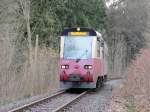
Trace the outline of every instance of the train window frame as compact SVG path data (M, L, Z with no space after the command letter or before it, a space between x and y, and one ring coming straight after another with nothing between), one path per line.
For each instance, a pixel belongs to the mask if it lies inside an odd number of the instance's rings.
M105 51L105 47L104 43L105 45L104 41L101 41L100 46L102 49L102 59L105 59L105 52L104 49Z
M103 47L102 54L102 58L105 59L105 52Z
M104 42L102 40L101 45L101 47L105 48L104 47Z
M64 40L64 45L63 52L63 59L69 59L67 60L71 59L70 60L74 59L78 59L79 58L74 58L70 57L72 58L65 57L65 51L66 53L65 47L67 44L66 42L65 44L66 40ZM93 38L92 38L89 36L86 37L91 38L91 45L89 47L91 48L87 50L90 50L90 58L83 58L82 56L82 59L91 59L92 57L92 44ZM80 38L80 36L71 36L67 37L69 36L64 36L64 39L70 38L71 40L71 37L75 39ZM84 39L86 39L85 37Z
M101 42L99 37L97 37L97 52L96 50L97 54L97 57L100 58L101 56L101 49L100 51L101 47Z

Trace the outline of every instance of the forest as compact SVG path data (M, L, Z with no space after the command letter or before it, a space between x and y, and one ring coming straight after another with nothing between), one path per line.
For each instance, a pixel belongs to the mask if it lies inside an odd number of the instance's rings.
M137 55L141 54L140 50L147 47L147 40L146 35L148 35L148 23L149 19L148 10L148 0L117 0L110 4L110 0L1 0L0 9L0 77L0 105L3 105L12 101L19 99L24 98L54 90L58 87L57 75L58 71L56 68L58 68L59 48L60 37L61 31L66 28L75 27L86 27L94 29L101 32L108 45L109 51L109 66L110 70L109 73L110 77L126 77L125 72L131 64L132 61L136 60Z

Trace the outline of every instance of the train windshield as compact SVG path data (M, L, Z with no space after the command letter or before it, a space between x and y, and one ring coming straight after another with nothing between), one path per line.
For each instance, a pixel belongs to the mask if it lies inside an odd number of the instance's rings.
M89 36L82 36L84 37L80 36L82 37L78 36L67 36L65 37L64 48L64 59L90 59L92 56L92 40L93 38Z

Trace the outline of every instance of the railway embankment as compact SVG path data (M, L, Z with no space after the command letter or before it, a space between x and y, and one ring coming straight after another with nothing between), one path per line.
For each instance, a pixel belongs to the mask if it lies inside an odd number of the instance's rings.
M122 83L122 79L119 79L115 80L109 80L102 88L95 91L89 91L83 96L85 97L79 97L77 101L73 102L66 107L62 110L60 111L69 112L81 112L79 111L88 112L92 112L90 111L96 112L103 111L103 112L107 111L108 107L109 107L113 92L114 89L120 87ZM67 102L68 102L74 97L78 96L78 94L74 94L74 92L72 93L63 94L59 97L61 98L57 97L58 98L54 99L55 102L51 101L53 100L45 101L43 104L39 104L39 106L33 106L35 107L29 110L32 110L40 109L40 111L46 111L43 109L55 110L51 107L60 107L66 103ZM29 104L29 103L44 98L42 97L46 97L46 95L44 96L39 96L33 97L27 100L27 99L23 101L16 101L16 102L4 107L4 108L0 110L0 112L5 112L9 110L11 110L22 105ZM47 94L48 97L51 94ZM60 97L63 96L64 95L65 97ZM62 102L64 103L59 103ZM45 105L46 103L46 107ZM49 106L50 105L52 106Z
M148 45L147 48L141 50L141 54L136 57L136 60L132 61L132 62L128 69L126 73L127 74L125 79L121 87L114 91L113 94L110 106L109 107L109 112L146 112L150 112L150 74L149 76L150 70L150 63L149 65L150 59L150 46ZM150 42L149 38L148 41L148 43Z

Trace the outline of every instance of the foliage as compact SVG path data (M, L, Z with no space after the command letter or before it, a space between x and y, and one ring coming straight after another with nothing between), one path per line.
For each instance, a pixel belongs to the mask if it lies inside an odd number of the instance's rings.
M93 28L97 30L102 30L106 29L107 23L106 25L106 20L105 5L103 0L42 0L34 1L36 0L31 0L31 19L32 37L33 41L34 39L36 34L39 34L40 40L40 44L46 44L46 45L56 49L59 47L59 39L60 33L64 28L69 27L89 27Z
M57 89L58 85L58 77L57 73L58 55L55 50L57 50L59 46L59 40L60 32L66 27L74 27L78 26L95 28L96 30L100 30L105 29L106 25L105 21L106 15L105 10L105 6L103 0L57 0L1 0L0 9L0 61L0 97L0 105L19 99L48 92ZM35 47L35 39L37 33L39 36L39 43L41 46L40 48L37 44ZM31 42L30 37L32 37L32 45ZM46 43L48 47L44 47Z
M134 1L128 0L119 0L113 4L109 7L108 15L109 21L108 40L110 51L110 64L113 71L115 72L119 70L121 70L121 71L125 69L131 61L133 59L135 59L136 55L143 46L144 48L145 42L144 34L145 32L147 19L146 4L146 0L141 1L139 0L132 0ZM119 72L119 74L123 74L121 73ZM120 45L121 43L121 47Z

